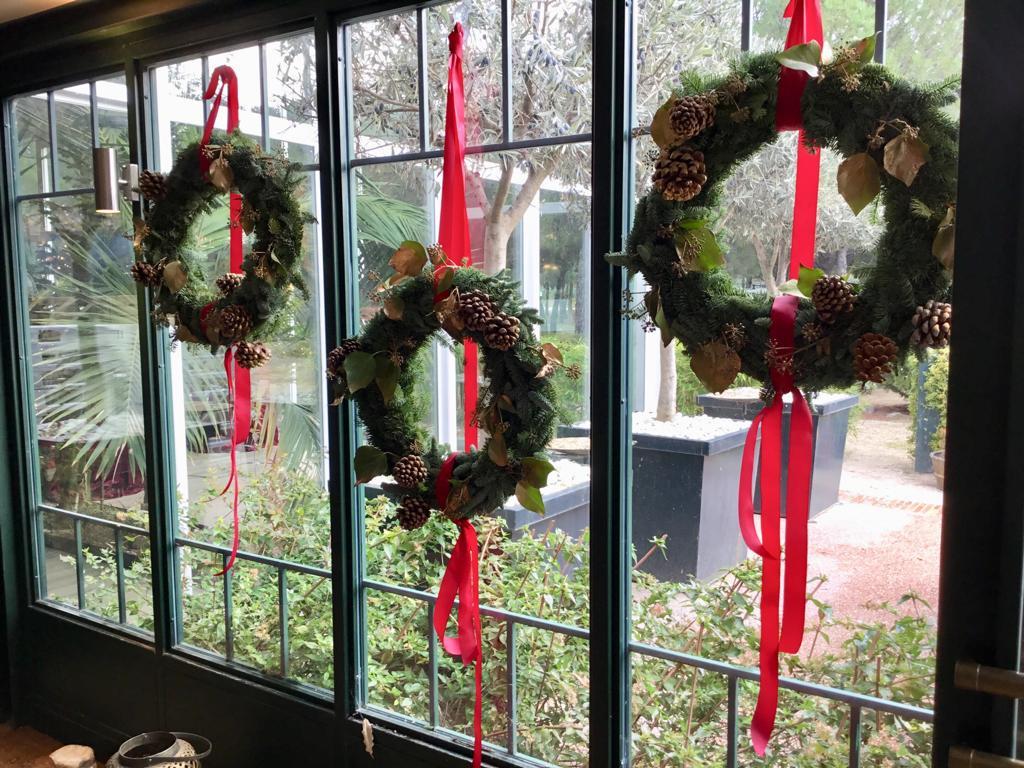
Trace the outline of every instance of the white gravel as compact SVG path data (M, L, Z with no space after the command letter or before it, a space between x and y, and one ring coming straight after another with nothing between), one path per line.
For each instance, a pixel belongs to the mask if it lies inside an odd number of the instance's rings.
M669 437L675 437L692 440L708 440L739 431L746 432L749 427L749 421L733 419L711 417L703 415L689 416L678 414L670 421L658 421L653 412L634 412L632 423L633 433ZM589 428L589 422L581 422L575 426Z
M567 459L560 459L552 462L555 469L549 476L544 492L566 488L589 482L590 476L590 466Z

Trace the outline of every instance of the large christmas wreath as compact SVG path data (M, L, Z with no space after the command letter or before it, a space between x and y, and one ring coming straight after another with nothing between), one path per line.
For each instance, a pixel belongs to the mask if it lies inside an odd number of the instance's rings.
M568 376L579 377L579 368L565 365L553 344L539 344L533 328L541 322L535 310L525 307L516 284L502 275L492 277L474 268L448 266L439 245L427 249L415 242L404 242L390 261L396 271L373 295L382 305L357 336L346 340L328 356L328 373L337 402L348 396L354 400L369 443L358 448L353 465L359 484L387 474L394 480L383 487L398 503L398 523L407 530L422 526L435 508L454 520L492 512L514 495L525 508L543 514L541 492L553 467L543 452L552 438L556 419L555 387L549 377L561 368ZM426 434L420 422L421 408L416 396L417 353L443 329L457 344L468 338L481 346L486 390L481 394L475 418L488 435L482 449L450 454Z
M237 132L217 135L212 143L193 142L180 153L169 175L146 171L140 177L140 192L153 203L145 222L137 221L135 240L138 259L131 269L134 279L153 288L154 316L162 324L175 323L175 339L207 345L214 351L221 346L234 346L236 361L245 368L264 364L271 354L259 341L267 337L292 288L306 291L300 269L304 226L313 220L300 206L294 193L300 181L299 166L278 157L264 154L256 144ZM218 196L233 190L242 198L233 223L253 238L240 273L229 272L217 278L214 287L206 284L202 268L191 251L193 225L199 216L212 210Z
M771 369L792 371L796 384L810 391L884 379L911 347L943 346L948 342L951 316L948 297L952 259L956 185L956 128L941 109L955 98L949 83L929 88L914 87L871 61L873 37L837 51L832 61L819 67L817 43L799 46L779 55L759 55L745 59L724 76L712 80L685 74L680 88L657 113L650 130L660 148L650 190L639 202L625 251L607 258L644 277L649 288L641 303L629 309L634 316L647 314L667 343L679 339L691 354L691 365L705 384L716 392L727 387L741 370L769 386ZM724 183L732 169L777 137L775 114L781 67L787 66L812 73L800 102L806 143L836 151L844 158L838 170L838 189L856 214L876 200L885 225L877 246L877 263L857 280L808 268L782 289L800 297L794 347L780 350L769 339L770 296L742 291L722 267L724 258L712 230Z

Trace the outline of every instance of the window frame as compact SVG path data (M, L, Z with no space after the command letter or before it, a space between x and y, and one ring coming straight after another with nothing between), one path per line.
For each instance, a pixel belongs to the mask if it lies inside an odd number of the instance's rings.
M591 372L591 395L592 436L590 686L591 766L627 765L630 755L630 565L629 326L618 311L624 276L598 256L620 248L631 217L633 201L632 82L635 3L593 1L592 231L591 324ZM13 225L18 201L7 182L12 168L11 98L122 73L127 82L131 161L146 167L155 155L148 114L149 68L162 62L283 36L312 27L316 54L324 327L323 349L330 349L356 326L358 276L354 269L354 191L351 186L345 126L350 118L343 35L347 23L414 8L419 12L438 2L414 3L391 0L298 0L292 3L240 3L229 34L223 28L224 13L208 0L178 0L151 24L130 25L111 36L89 35L72 57L56 57L32 67L28 59L67 33L109 28L126 20L118 2L67 15L68 29L38 27L39 38L0 88L4 122L0 216ZM185 651L176 643L174 489L170 437L157 426L169 423L166 384L160 372L168 365L166 338L149 323L149 298L140 290L139 314L146 430L147 497L153 553L154 636L142 645L159 659L169 659L164 674L226 679L240 692L255 692L296 710L324 713L333 705L337 754L361 750L359 691L363 683L360 493L349 484L347 473L356 443L352 407L329 409L325 425L330 462L326 485L331 501L335 696L321 698L218 658ZM0 287L10 299L0 311L3 329L0 415L0 436L9 429L10 478L0 466L0 493L14 500L15 514L0 516L0 541L5 577L8 629L26 625L26 614L49 614L91 633L138 644L138 638L74 610L35 601L33 561L37 491L28 325L15 226L5 226ZM462 765L468 753L465 742L388 719L373 711L378 749L412 759L414 764ZM741 49L750 49L753 0L741 0ZM876 28L881 30L874 58L884 60L886 0L875 0ZM493 145L492 149L521 149L547 142L527 140ZM511 62L503 53L503 82L510 82ZM518 766L522 761L496 756L493 763ZM507 19L512 0L501 0L502 15ZM507 88L503 88L504 115L509 116ZM199 19L182 25L183 12ZM93 69L82 75L81 58Z

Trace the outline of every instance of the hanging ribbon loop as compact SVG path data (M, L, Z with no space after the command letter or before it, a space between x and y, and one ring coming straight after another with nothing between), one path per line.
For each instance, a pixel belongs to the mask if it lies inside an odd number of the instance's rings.
M760 687L751 726L751 741L757 755L764 755L775 724L779 692L779 653L797 653L802 643L805 626L810 486L813 463L813 416L803 393L795 386L792 361L798 300L793 295L776 296L770 311L769 340L786 364L771 367L772 400L752 422L745 441L739 484L739 522L741 534L749 549L762 558L761 617L759 648ZM798 279L801 268L813 267L820 170L820 150L807 146L803 130L801 101L809 76L805 72L783 67L780 73L776 113L776 131L799 131L789 274ZM784 15L791 20L785 48L816 40L821 47L824 39L820 0L790 0ZM786 517L784 556L781 538L782 429L785 410L784 395L791 395L785 513ZM753 459L759 433L761 492L760 536L757 529L752 496Z
M239 498L239 480L237 464L237 447L247 442L251 427L251 373L249 369L238 365L232 346L225 351L224 362L228 394L232 409L230 445L230 474L221 495L232 489L232 519L233 531L231 552L224 568L216 575L223 575L232 568L236 560L240 539ZM206 149L211 140L220 106L227 92L227 132L233 132L239 128L239 104L237 76L233 69L225 64L214 69L204 94L204 100L213 100L205 123L199 151L200 170L204 176L208 173L212 159ZM242 272L243 254L243 234L241 224L242 198L236 191L229 194L229 271L236 273ZM205 322L205 316L215 307L211 304L205 308L200 322Z

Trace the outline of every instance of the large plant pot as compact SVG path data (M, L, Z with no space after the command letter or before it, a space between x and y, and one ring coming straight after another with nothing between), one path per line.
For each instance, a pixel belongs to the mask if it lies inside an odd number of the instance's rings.
M816 398L812 405L814 433L814 448L809 515L813 517L837 502L850 415L860 399L855 395L827 393ZM754 388L738 388L718 395L707 394L698 396L697 401L709 416L748 420L752 420L764 405ZM782 485L782 515L785 516L786 486L791 407L791 401L785 403L783 422L782 451L783 480ZM760 509L760 484L756 483L755 506Z
M632 455L632 542L640 558L648 551L654 537L666 537L666 555L654 552L640 568L666 581L683 581L689 578L708 579L742 561L747 555L739 530L737 514L738 490L737 483L745 431L743 424L725 424L729 432L710 439L693 439L634 433ZM589 436L589 427L560 427L561 436Z
M944 449L930 453L933 473L936 485L940 490L944 490Z
M514 497L508 501L502 509L498 510L495 514L504 518L514 539L521 536L524 531L542 532L553 527L577 538L590 524L590 485L588 480L569 487L551 490L541 489L545 507L545 515L539 515L521 506Z

